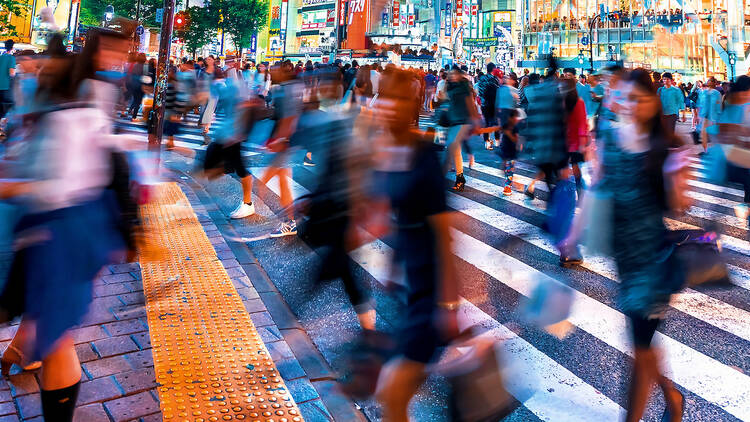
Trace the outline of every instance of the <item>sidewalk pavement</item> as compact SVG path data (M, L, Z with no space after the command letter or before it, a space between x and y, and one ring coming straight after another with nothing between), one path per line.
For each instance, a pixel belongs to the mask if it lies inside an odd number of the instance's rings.
M102 271L94 282L94 299L89 312L82 324L72 331L82 368L82 384L75 417L75 421L132 421L153 422L162 420L155 376L140 268L138 262L111 266ZM189 178L172 173L190 202L201 224L223 264L292 396L306 421L362 421L366 420L350 399L339 392L335 375L246 245L225 239L237 235L233 227L205 191L196 184L187 185ZM9 380L0 380L0 422L21 421L42 421L38 372L21 372L16 368ZM0 327L0 350L4 350L17 329L17 323Z

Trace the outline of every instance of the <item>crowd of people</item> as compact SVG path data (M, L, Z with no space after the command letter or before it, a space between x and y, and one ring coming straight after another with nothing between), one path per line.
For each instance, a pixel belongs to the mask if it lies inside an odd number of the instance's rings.
M356 277L347 254L373 238L394 236L394 262L404 269L406 296L405 325L398 330L398 351L380 373L375 393L387 421L408 421L408 406L442 347L456 338L461 277L454 266L450 232L453 217L445 192L465 189L463 153L473 165L472 145L482 133L485 148L500 155L505 177L504 195L535 196L535 183L547 183L551 196L547 231L560 253L560 265L573 267L584 262L580 250L583 228L598 224L611 232L611 253L617 265L622 310L631 318L630 334L634 344L634 362L627 403L627 422L641 419L653 384L657 382L666 397L665 421L682 421L685 398L659 371L658 355L651 341L672 295L682 287L678 260L662 259L672 245L662 217L688 208L685 174L686 141L675 130L681 111L690 107L703 151L725 147L728 181L745 185L744 219L750 202L750 164L743 161L750 137L750 77L743 76L724 87L714 80L676 87L671 74L611 67L597 76L576 75L575 69L557 69L552 61L546 74L504 72L492 63L471 75L466 67L450 66L437 71L382 65L292 63L288 60L273 64L207 59L183 59L169 65L165 110L165 149L195 156L197 167L208 180L233 172L242 184L243 198L229 217L240 219L254 214L252 177L241 149L262 121L273 121L271 133L262 143L270 162L259 182L279 178L281 221L270 237L298 235L322 254L320 280L341 279L364 333L375 331L374 299L366 284ZM4 375L12 364L28 369L41 366L41 401L45 418L71 421L82 371L68 330L88 311L93 278L104 264L126 259L139 226L132 186L120 156L145 147L116 135L115 117L155 122L154 111L143 98L154 90L156 64L139 55L127 55L130 38L111 30L91 30L83 52L74 56L54 46L43 55L0 56L0 88L6 121L0 199L18 205L11 274L0 295L0 307L7 318L22 317L20 328L1 359ZM290 160L294 150L304 151L304 165L319 167L317 186L304 198L292 198ZM173 140L195 112L208 144L205 154L179 149ZM575 203L594 193L611 197L611 222L586 221L586 212L575 213ZM538 169L534 182L522 187L513 181L516 160L523 160ZM593 180L586 187L581 168L587 162L593 169ZM438 129L420 127L420 115L434 119ZM445 186L448 173L455 173L453 185Z
M598 29L610 28L651 27L658 24L666 27L683 25L686 18L684 13L680 8L672 9L655 10L649 9L642 12L635 10L616 10L605 13L601 19L598 14L583 18L572 16L555 17L546 21L538 19L529 23L526 28L529 32L563 31L570 30L589 30L593 24Z

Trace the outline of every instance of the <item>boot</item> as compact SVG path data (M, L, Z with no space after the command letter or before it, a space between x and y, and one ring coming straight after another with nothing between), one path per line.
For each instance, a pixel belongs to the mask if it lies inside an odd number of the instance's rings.
M466 182L463 173L457 174L456 179L456 180L452 189L455 191L462 192L464 189Z
M41 396L43 415L47 422L68 422L72 421L81 382L80 381L75 384L65 388L54 390L41 390Z

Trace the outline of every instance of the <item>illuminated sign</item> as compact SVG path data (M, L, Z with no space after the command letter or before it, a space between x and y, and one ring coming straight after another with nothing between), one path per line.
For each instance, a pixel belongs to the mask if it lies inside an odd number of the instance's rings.
M394 1L393 6L392 20L394 28L395 27L399 27L400 23L400 18L399 14L400 8L400 4L398 1Z
M481 38L463 38L463 45L466 47L487 47L496 46L499 40L495 37L485 37Z
M493 15L493 21L496 22L512 22L512 12L506 12L495 12Z

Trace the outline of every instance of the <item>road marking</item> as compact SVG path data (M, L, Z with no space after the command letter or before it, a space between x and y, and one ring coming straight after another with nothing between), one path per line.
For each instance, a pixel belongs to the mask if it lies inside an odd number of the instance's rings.
M490 333L485 334L500 340L508 362L507 366L519 376L505 376L506 389L516 398L523 401L523 405L542 420L563 421L599 420L603 421L620 420L624 414L624 410L616 403L590 385L521 338L470 302L462 300L459 310L460 326L464 328L479 324L492 329ZM378 239L353 251L349 256L379 282L384 284L390 278L391 248Z

